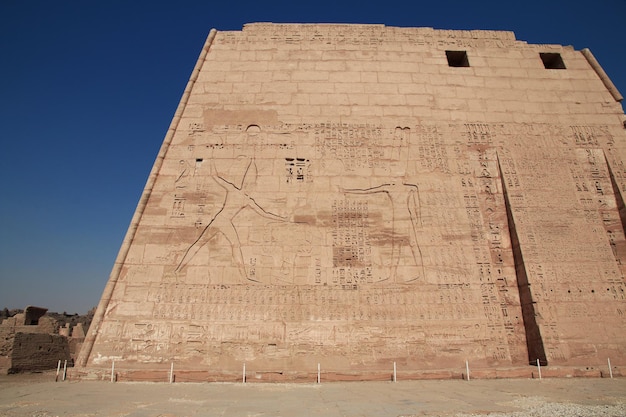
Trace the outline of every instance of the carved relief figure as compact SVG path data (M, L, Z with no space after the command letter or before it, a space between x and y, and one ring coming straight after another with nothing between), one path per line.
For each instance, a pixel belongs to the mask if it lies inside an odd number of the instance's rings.
M210 220L197 239L186 251L174 272L179 272L196 254L199 250L217 234L221 233L230 243L234 264L238 266L242 279L256 281L247 275L244 264L244 260L241 248L241 242L233 222L236 216L245 208L250 208L260 216L270 220L286 222L288 219L267 211L257 203L249 193L249 185L255 183L257 170L254 160L250 160L246 168L240 185L236 185L222 177L218 172L212 160L211 167L211 177L225 192L224 200L220 208Z
M411 282L420 277L398 277L398 268L403 257L402 249L409 246L415 266L422 267L422 278L424 274L423 257L418 241L418 229L421 225L420 200L418 186L404 180L400 182L391 182L368 188L361 188L343 189L344 192L352 194L372 194L385 193L391 205L392 213L391 253L389 278L394 282ZM396 127L392 141L392 161L397 161L404 172L404 177L407 177L409 170L409 163L410 127Z
M416 266L421 266L423 274L423 259L417 236L417 229L421 225L419 192L417 185L403 182L401 183L387 183L379 186L363 189L344 189L343 192L354 194L368 194L385 193L392 207L392 220L391 251L390 274L389 278L394 282L408 282L418 278L414 277L408 279L399 278L397 274L403 247L409 246ZM408 240L407 238L406 231L408 231Z

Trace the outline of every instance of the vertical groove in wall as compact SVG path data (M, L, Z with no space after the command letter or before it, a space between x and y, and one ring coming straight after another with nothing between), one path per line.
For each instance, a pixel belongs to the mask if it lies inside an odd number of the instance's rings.
M513 253L515 270L525 332L528 354L529 364L535 365L538 359L541 365L547 365L547 359L540 330L536 320L536 315L529 282L514 219L507 190L503 172L501 168L499 156L498 155L497 160L507 216L508 227L511 241L511 248Z
M123 264L126 258L140 221L148 201L173 137L188 101L190 95L217 31L212 29L209 34L187 84L161 147L149 176L117 257L90 327L76 362L77 366L86 366L107 308L113 294Z
M613 193L616 201L619 216L621 225L625 236L626 236L626 208L619 185L618 185L614 175L613 170L605 154L605 162L607 166L608 171L612 186Z

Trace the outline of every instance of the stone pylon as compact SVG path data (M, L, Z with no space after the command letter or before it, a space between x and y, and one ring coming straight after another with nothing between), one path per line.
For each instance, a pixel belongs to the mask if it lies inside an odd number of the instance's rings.
M626 364L625 236L626 136L621 96L590 52L557 45L530 45L503 31L457 31L365 25L247 24L242 31L210 32L152 170L98 308L78 362L89 368L110 368L112 360L125 369L156 369L162 367L212 372L216 376L239 372L244 362L250 372L289 375L314 373L319 362L326 371L360 376L387 370L396 362L407 372L464 369L466 361L481 369L525 367L534 364L595 368L608 362Z

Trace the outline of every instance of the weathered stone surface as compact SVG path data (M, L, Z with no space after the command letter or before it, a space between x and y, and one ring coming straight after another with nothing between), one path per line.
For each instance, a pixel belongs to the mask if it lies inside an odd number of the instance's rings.
M36 371L56 368L59 360L63 363L70 360L70 350L67 338L59 335L39 333L20 333L15 334L13 343L14 347L12 352L10 372Z
M481 368L527 366L528 362L562 366L596 366L608 360L626 362L625 238L626 140L623 109L583 53L557 45L528 45L509 32L435 30L428 28L392 28L379 25L294 25L250 24L240 32L211 32L153 169L84 344L79 362L92 368L110 368L112 360L125 369L148 369L175 362L178 369L238 373L243 363L259 372L314 372L319 362L327 371L365 373L389 368L394 361L408 371L458 369L468 360Z
M27 306L24 312L4 320L0 325L0 373L11 373L27 371L37 371L55 368L59 361L71 361L70 348L67 337L57 334L58 324L53 318L44 315L48 309L39 307ZM75 342L77 344L83 340Z

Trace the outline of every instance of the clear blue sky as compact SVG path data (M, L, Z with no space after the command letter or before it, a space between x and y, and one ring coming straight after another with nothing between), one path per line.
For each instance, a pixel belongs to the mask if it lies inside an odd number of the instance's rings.
M433 0L341 1L271 1L90 1L64 0L60 1L0 0L0 308L22 308L29 304L47 307L51 310L83 313L97 304L152 165L209 29L238 30L247 22L378 23L393 26L430 27L445 29L486 29L514 31L519 41L572 45L578 50L588 46L622 93L626 96L626 0L470 1Z

